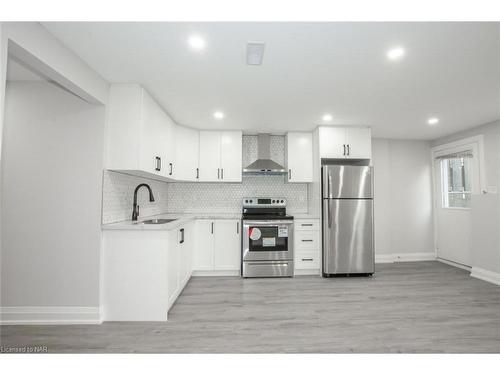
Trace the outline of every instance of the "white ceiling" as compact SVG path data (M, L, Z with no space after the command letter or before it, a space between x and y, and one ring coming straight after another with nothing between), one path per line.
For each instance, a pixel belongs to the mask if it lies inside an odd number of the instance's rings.
M376 137L416 139L431 139L500 118L500 23L93 23L43 23L52 33L110 82L137 82L143 84L178 123L201 128L237 128L249 132L264 131L309 130L321 123L323 113L333 114L332 124L370 125ZM266 42L263 66L246 66L246 44L249 40ZM202 51L194 51L187 46L187 39L192 33L206 38L206 48ZM404 46L407 54L400 62L387 61L386 51L393 46ZM211 115L216 109L226 112L225 120L215 120ZM428 127L427 119L432 116L439 117L440 123L435 127Z

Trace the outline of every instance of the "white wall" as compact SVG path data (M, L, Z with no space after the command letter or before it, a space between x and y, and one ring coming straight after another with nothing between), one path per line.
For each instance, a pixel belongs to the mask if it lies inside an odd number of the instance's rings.
M45 82L33 83L9 83L6 90L4 141L2 163L2 203L1 302L2 308L16 306L99 307L99 287L100 225L104 122L105 115L104 106L91 105L64 90Z
M389 260L388 254L400 256L402 260L432 259L434 252L432 205L432 177L430 158L430 143L426 141L413 141L382 139L372 139L372 153L374 170L375 242L375 253L377 258Z
M473 195L471 199L471 220L472 224L471 233L471 252L472 268L477 267L493 272L500 273L500 194L487 194ZM496 121L439 139L432 142L432 146L443 144L478 135L484 135L484 154L485 162L484 171L486 174L486 185L500 188L500 121Z

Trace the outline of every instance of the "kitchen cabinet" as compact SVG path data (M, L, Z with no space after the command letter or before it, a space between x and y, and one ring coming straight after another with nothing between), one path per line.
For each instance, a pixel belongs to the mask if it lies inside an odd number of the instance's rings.
M242 131L200 131L199 140L199 181L208 182L242 182Z
M294 261L295 273L298 275L315 275L319 274L321 265L321 252L320 223L319 219L296 219L294 222Z
M175 157L175 124L152 97L141 86L134 84L117 84L111 86L108 106L107 139L107 156L106 163L107 169L131 173L132 174L160 179L172 179L173 177L170 173L170 165L173 165Z
M209 220L204 219L196 221L196 240L193 263L193 271L204 274L209 274L215 271L230 271L230 275L239 274L240 266L241 238L240 220L232 219L225 219Z
M168 262L168 308L170 309L188 282L192 271L192 257L194 238L193 227L195 222L189 222L175 230L169 231Z
M320 158L337 159L371 159L371 132L370 128L356 127L319 127L319 138Z
M172 173L176 181L198 181L199 144L199 132L194 129L182 126L176 126L175 164L172 166L168 166L172 169Z
M312 133L304 132L289 132L286 137L286 164L288 171L288 182L313 182L313 140Z

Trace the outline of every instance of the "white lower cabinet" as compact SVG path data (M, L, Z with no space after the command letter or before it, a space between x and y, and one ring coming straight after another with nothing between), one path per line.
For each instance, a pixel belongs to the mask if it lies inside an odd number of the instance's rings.
M189 280L192 270L191 264L194 239L194 220L182 226L169 230L104 230L103 235L102 280L102 303L103 321L166 321L169 310Z
M199 275L239 275L240 268L241 238L241 224L240 220L234 219L219 219L213 220L201 219L196 221L196 233L193 263L193 271Z
M294 254L295 273L298 275L318 274L321 266L321 242L319 226L319 219L296 219L294 222Z

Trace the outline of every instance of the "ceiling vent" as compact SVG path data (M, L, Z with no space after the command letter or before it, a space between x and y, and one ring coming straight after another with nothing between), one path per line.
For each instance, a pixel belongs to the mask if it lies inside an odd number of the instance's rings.
M247 65L261 65L263 60L264 51L265 43L261 42L248 42L247 45Z

